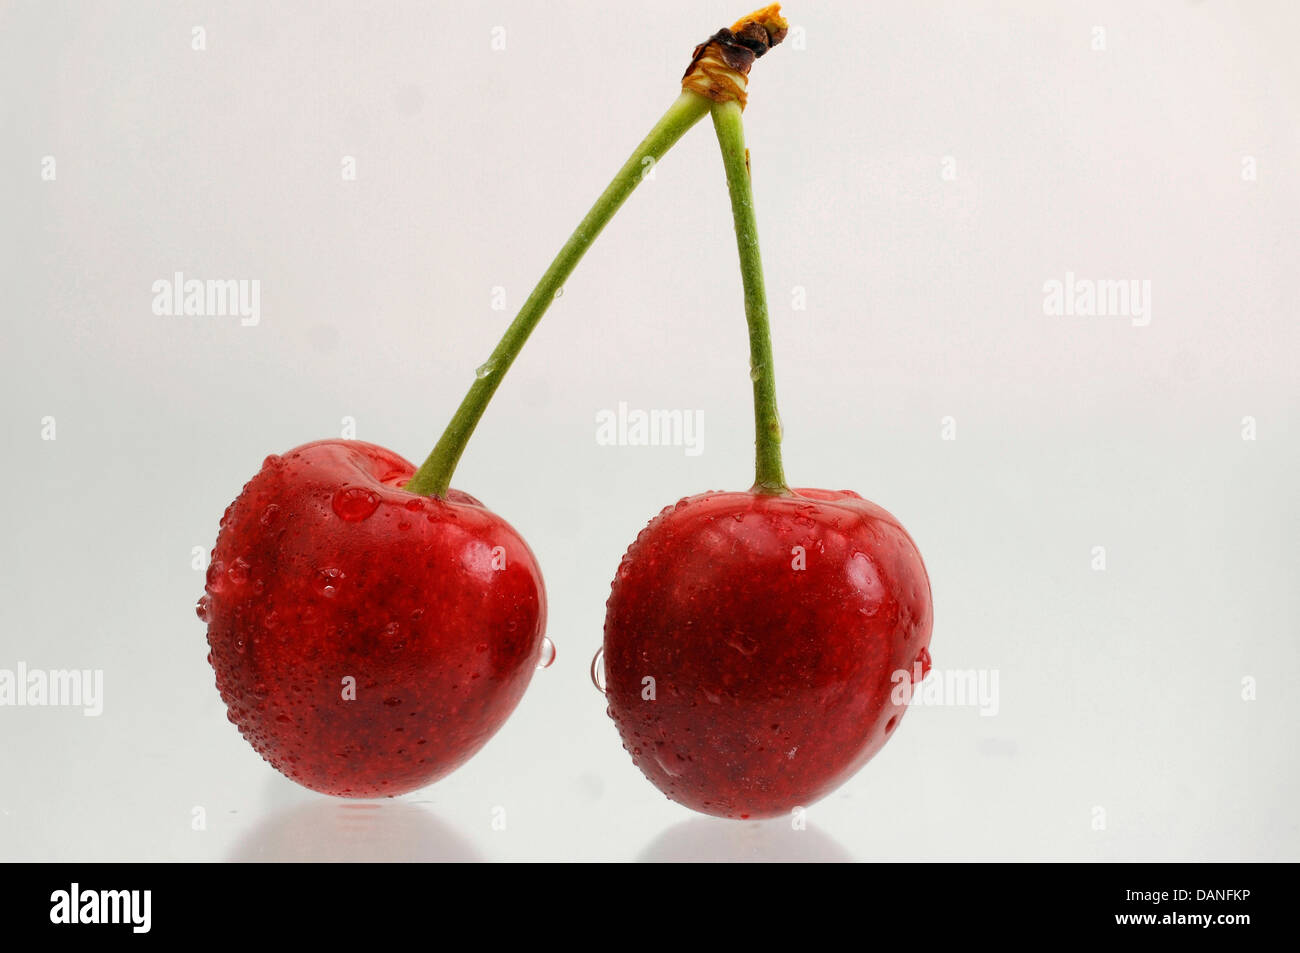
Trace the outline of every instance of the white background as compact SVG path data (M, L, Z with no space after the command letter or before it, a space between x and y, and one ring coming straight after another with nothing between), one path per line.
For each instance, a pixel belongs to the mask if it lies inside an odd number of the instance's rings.
M707 121L666 158L583 262L490 407L455 479L521 530L544 566L557 656L491 744L449 779L395 802L338 802L298 788L263 763L224 718L193 606L203 587L191 549L211 546L221 511L267 454L338 433L346 416L366 438L420 461L519 304L599 190L670 101L694 44L747 10L716 0L656 4L585 3L0 3L0 266L3 283L0 396L5 462L0 508L0 667L103 669L106 707L97 720L70 709L0 708L0 859L481 858L1298 859L1297 431L1300 10L1293 2L791 2L785 12L802 33L755 66L746 116L771 300L788 473L794 484L855 489L897 514L918 541L933 578L936 668L998 670L1001 709L916 708L876 760L808 814L809 828L704 819L664 799L631 764L587 674L613 572L626 545L661 506L701 490L749 486L753 440L740 286L722 169ZM154 316L151 284L174 274L261 281L262 321ZM617 404L704 412L704 449L597 446L595 414ZM1043 283L1078 277L1152 281L1151 322L1044 315ZM493 286L506 288L509 311L491 309ZM40 439L44 416L57 418L57 440ZM57 179L41 180L42 157L56 157ZM357 180L342 180L342 157L356 157Z

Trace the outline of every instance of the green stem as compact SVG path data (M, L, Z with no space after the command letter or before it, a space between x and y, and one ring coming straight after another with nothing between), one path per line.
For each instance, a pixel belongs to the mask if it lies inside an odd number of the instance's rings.
M709 110L710 100L693 92L683 92L632 154L561 249L489 357L432 452L404 488L418 494L444 497L458 462L483 413L504 376L532 332L589 247L654 164Z
M777 408L769 319L741 107L734 101L712 104L712 116L725 167L739 252L750 345L756 440L756 477L753 491L775 495L789 493L784 474L781 453L782 428Z

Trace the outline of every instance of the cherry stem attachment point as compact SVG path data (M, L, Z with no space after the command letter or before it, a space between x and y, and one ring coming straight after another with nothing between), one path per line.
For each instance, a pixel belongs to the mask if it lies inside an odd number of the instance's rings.
M790 493L784 475L781 451L782 428L776 402L775 377L767 302L741 107L736 101L714 102L711 111L726 174L740 261L749 338L755 421L756 471L754 492L777 495Z

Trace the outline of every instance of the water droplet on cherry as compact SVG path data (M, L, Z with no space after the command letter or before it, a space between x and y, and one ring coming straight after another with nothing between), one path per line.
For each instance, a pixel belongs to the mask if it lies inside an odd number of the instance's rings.
M242 585L247 582L249 569L249 563L241 557L237 557L232 563L227 571L227 576L231 582L237 585Z
M315 583L318 592L327 597L332 597L337 594L338 586L345 575L342 570L335 568L330 568L317 571Z
M682 771L679 767L671 762L667 757L655 752L653 758L663 772L670 777L675 778L680 776Z
M540 646L536 667L539 669L545 669L550 667L554 663L556 656L556 649L554 644L549 638L544 636Z
M336 491L332 499L332 509L342 519L349 522L359 522L371 516L379 506L380 498L374 491L364 487L344 486Z
M281 509L278 504L272 503L266 506L260 517L261 524L265 526L270 526L278 519Z
M590 675L592 683L602 695L606 693L605 680L605 672L603 660L603 646L598 649L593 658L590 667Z
M195 608L196 614L199 619L204 622L209 622L211 606L211 596L204 594L198 601Z

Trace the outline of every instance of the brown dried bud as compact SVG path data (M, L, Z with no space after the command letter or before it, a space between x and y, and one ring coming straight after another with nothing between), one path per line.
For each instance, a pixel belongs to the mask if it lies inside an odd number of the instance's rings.
M754 12L729 28L724 28L696 47L691 62L682 80L682 87L718 102L735 101L743 108L746 103L747 77L754 60L782 41L788 32L788 23L780 14L780 4L774 4Z

